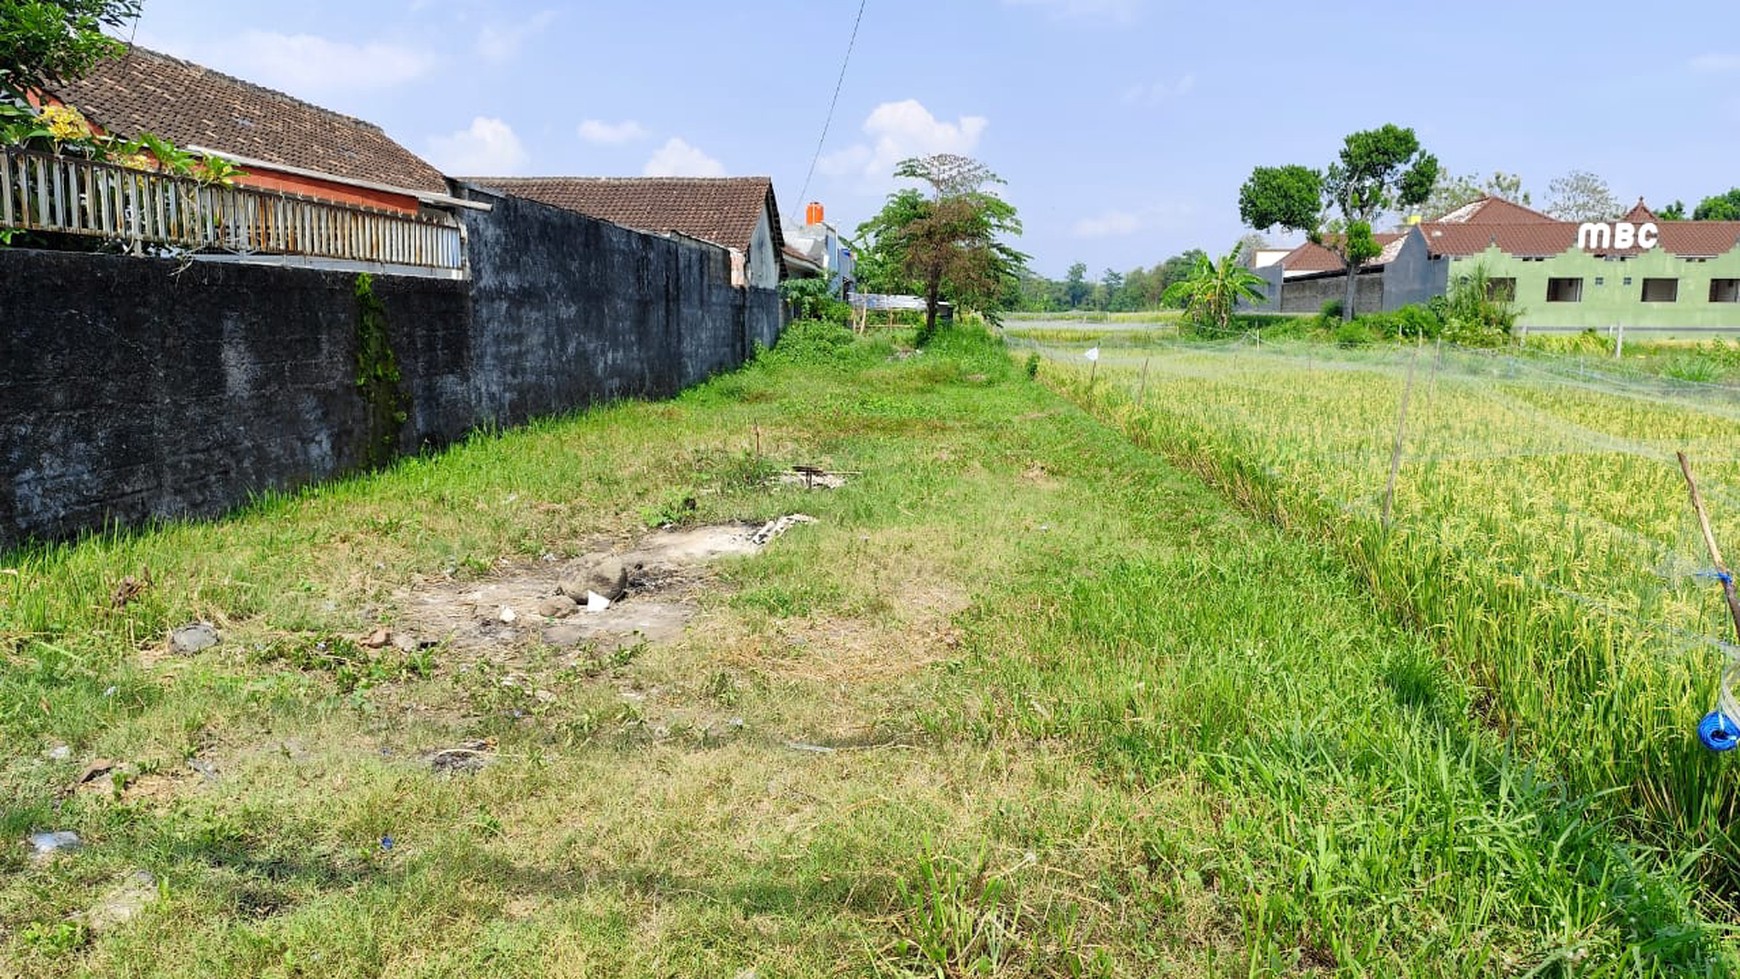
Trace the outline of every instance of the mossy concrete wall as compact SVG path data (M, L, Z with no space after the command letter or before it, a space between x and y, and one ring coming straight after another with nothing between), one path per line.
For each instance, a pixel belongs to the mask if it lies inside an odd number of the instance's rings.
M379 458L383 435L397 454L446 445L481 425L506 426L620 397L662 397L743 362L756 346L775 343L783 321L776 292L728 286L729 262L723 249L644 234L528 202L504 198L490 211L464 214L473 273L470 282L377 274L372 281L399 374L395 429L382 433L378 394L359 384L359 305L355 274L244 264L192 262L0 248L0 551L30 540L64 539L84 531L152 519L217 516L262 491L287 490L363 469Z

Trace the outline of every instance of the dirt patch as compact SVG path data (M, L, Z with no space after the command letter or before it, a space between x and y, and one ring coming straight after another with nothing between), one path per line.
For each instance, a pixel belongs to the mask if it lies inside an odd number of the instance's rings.
M565 562L541 562L508 567L486 581L459 582L436 580L421 583L394 595L401 614L394 631L426 641L443 639L456 649L473 651L538 643L559 647L591 646L606 652L642 642L661 643L678 637L697 611L697 601L711 577L708 565L723 558L753 555L790 527L811 520L795 514L764 525L727 525L655 532L627 546ZM563 600L563 583L583 580L603 564L615 562L626 571L626 588L618 600L587 606Z

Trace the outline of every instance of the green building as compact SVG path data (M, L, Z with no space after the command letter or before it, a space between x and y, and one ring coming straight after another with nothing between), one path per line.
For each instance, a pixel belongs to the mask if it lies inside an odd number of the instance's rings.
M1617 222L1567 223L1508 202L1489 198L1417 228L1429 259L1432 283L1443 288L1477 266L1485 268L1495 291L1511 296L1519 309L1518 328L1536 333L1623 330L1654 335L1682 335L1740 331L1740 222L1663 221L1640 203Z
M1409 230L1360 271L1358 311L1389 310L1444 294L1452 282L1481 266L1496 293L1511 297L1519 310L1518 329L1525 332L1623 331L1660 337L1740 332L1740 222L1661 220L1641 202L1617 222L1569 223L1499 198L1487 198ZM1283 312L1311 312L1323 301L1344 295L1345 280L1332 253L1307 244L1259 273L1269 282L1269 302L1252 308Z

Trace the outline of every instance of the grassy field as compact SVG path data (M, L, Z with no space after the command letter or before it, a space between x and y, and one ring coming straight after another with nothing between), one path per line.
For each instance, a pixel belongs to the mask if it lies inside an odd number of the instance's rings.
M80 833L83 849L38 861L21 842L0 851L0 976L658 976L1643 975L1728 975L1727 908L1697 882L1697 855L1642 836L1540 750L1488 722L1487 683L1393 606L1333 536L1295 533L1246 513L1165 459L1175 448L1139 433L1099 390L1082 394L1051 365L1040 371L1107 419L1030 380L999 344L961 328L922 353L799 327L773 354L668 403L620 405L472 442L376 475L258 504L239 516L15 554L0 562L0 779L5 839L53 829ZM679 637L572 657L530 639L479 652L454 641L405 652L357 641L403 622L431 590L477 587L594 550L631 547L655 523L758 522L796 511L815 516L755 556L724 561L693 597L695 618ZM168 630L197 618L217 624L224 642L190 657L165 651ZM817 492L764 478L799 463L854 473L843 488ZM478 742L493 761L473 772L434 773L428 752ZM72 784L99 757L117 766L81 790ZM105 912L130 894L137 914Z

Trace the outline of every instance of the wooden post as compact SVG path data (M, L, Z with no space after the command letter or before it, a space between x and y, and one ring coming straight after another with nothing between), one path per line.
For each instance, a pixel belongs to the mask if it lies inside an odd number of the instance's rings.
M1615 326L1616 336L1615 349L1614 356L1616 360L1622 359L1623 354L1624 334L1624 326L1622 322Z
M1136 403L1138 407L1143 406L1145 399L1145 391L1149 367L1151 358L1145 358L1142 370L1138 393Z
M1382 525L1387 530L1391 523L1394 493L1398 479L1403 450L1407 414L1414 382L1418 348L1416 346L1414 355L1410 357L1406 381L1400 402L1396 433L1393 445L1391 464L1382 507Z
M1677 456L1682 473L1687 483L1692 504L1697 515L1700 527L1714 567L1718 575L1736 632L1736 637L1740 640L1740 596L1737 592L1733 576L1723 561L1702 499L1688 460L1684 452L1677 452Z

